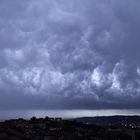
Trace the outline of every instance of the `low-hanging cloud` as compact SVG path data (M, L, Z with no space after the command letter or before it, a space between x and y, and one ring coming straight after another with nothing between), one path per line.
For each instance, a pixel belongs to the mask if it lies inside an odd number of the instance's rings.
M140 65L139 61L140 57L140 42L139 38L140 34L140 30L139 26L140 20L139 10L140 2L137 0L133 1L129 0L118 1L114 0L107 0L103 1L99 0L73 0L69 1L63 0L30 0L26 1L12 0L1 0L0 3L0 103L1 109L8 108L131 108L140 107L140 105L138 101L140 97Z

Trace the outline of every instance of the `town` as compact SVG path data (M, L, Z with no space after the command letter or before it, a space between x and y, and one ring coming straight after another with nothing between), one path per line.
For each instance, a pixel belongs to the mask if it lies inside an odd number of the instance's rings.
M116 127L114 124L99 125L82 121L80 121L77 119L66 120L59 118L48 118L50 117L40 118L33 117L29 120L26 120L21 118L17 119L8 120L1 122L0 123L0 140L140 140L140 128L138 127L133 127L131 126L136 126L136 124L124 125L117 125L116 123ZM119 121L118 124L120 124Z

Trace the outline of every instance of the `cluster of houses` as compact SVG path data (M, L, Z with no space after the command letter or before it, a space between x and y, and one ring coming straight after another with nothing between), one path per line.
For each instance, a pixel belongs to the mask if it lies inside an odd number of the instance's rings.
M42 118L36 118L34 117L29 120L20 119L12 120L8 120L0 123L0 140L125 140L123 139L130 140L140 140L140 131L139 129L115 128L103 127L94 125L86 124L80 122L67 120L63 120L60 118L48 118L50 117Z

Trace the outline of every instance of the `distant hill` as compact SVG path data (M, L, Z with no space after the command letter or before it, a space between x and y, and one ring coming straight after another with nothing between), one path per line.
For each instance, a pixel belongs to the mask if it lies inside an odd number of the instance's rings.
M88 124L92 124L104 126L108 125L115 126L127 126L125 127L130 126L136 126L134 125L140 126L140 116L103 116L99 117L84 117L73 119L79 122L87 123Z

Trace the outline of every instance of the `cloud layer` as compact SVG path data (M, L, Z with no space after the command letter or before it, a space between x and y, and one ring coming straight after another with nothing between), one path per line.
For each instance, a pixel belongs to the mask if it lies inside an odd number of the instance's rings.
M139 11L140 2L137 0L133 1L129 0L118 1L114 0L107 0L103 1L99 0L73 0L69 1L63 0L30 0L26 1L12 0L1 0L0 3L0 99L1 109L10 108L94 108L139 108L140 88L140 42L139 38L140 34L140 18Z

